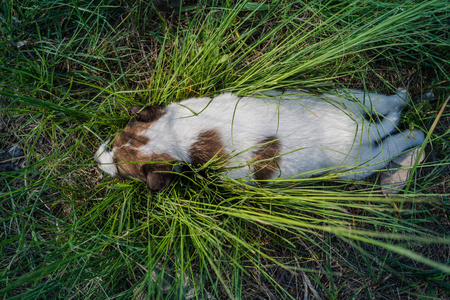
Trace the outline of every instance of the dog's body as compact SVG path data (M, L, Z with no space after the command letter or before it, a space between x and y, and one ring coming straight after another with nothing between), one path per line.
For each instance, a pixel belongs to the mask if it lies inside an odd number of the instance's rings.
M401 110L408 100L406 92L401 90L395 95L387 96L353 90L345 90L339 93L314 96L295 91L278 92L270 91L259 97L239 97L229 93L212 98L194 98L171 104L164 108L154 106L131 108L137 117L113 140L111 152L107 150L108 141L97 150L96 157L101 169L113 176L127 175L147 181L150 189L161 190L172 181L172 165L166 162L181 161L196 165L205 163L215 158L224 163L228 171L227 175L233 178L241 178L250 182L254 180L269 180L280 177L304 177L331 171L340 171L339 177L347 179L363 179L376 170L385 167L388 161L408 149L424 142L424 132L417 130L393 133L400 118ZM373 119L366 120L367 115ZM379 118L379 122L372 121Z

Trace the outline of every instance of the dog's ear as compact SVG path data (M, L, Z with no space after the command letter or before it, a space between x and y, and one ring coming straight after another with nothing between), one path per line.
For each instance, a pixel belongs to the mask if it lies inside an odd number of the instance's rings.
M138 105L134 106L132 106L130 110L132 114L134 114L137 121L144 122L148 122L153 121L157 119L162 115L164 114L164 108L160 106L147 106L145 107Z
M171 173L168 173L172 171L172 166L167 164L147 164L142 167L146 180L149 189L156 191L161 191L168 187L173 180L175 174Z

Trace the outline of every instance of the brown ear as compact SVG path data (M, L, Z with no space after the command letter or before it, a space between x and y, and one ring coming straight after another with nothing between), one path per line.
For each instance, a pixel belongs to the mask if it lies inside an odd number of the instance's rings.
M148 122L153 121L157 119L162 115L164 114L164 110L163 107L159 106L147 106L145 107L138 105L134 106L132 106L130 110L132 114L134 114L136 118L137 121L144 122Z
M160 164L147 164L142 167L146 178L147 184L150 190L160 191L168 187L174 178L174 174L168 172L172 171L172 166L168 165Z

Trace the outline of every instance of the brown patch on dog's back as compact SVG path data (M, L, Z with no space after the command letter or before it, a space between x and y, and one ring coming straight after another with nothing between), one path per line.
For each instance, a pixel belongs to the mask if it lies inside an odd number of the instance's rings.
M205 163L211 160L215 156L219 158L226 159L226 154L224 151L224 146L220 135L217 130L212 129L210 130L204 131L199 134L197 141L193 143L189 150L189 155L191 159L191 163L195 165L200 165Z
M254 161L256 161L254 165L252 166L253 176L255 180L264 180L271 179L273 174L276 172L279 172L279 165L281 158L279 157L280 153L281 145L280 141L273 137L269 137L260 142L262 145L256 149Z

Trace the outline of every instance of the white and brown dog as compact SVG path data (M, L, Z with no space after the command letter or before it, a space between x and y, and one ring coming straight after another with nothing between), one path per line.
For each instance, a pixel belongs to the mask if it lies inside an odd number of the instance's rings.
M205 164L213 158L225 163L228 177L241 178L250 183L257 181L272 180L279 177L304 177L332 171L338 172L337 177L348 179L363 179L374 171L385 167L391 159L408 149L424 142L424 132L417 130L395 133L402 109L409 99L405 90L399 90L396 95L386 96L354 90L348 90L315 96L291 90L283 92L270 91L259 96L241 97L228 93L212 98L192 98L163 107L157 106L135 106L130 109L136 116L123 131L98 149L94 157L102 170L114 177L133 177L146 181L151 190L161 190L167 187L174 177L173 163L180 161L195 165Z

